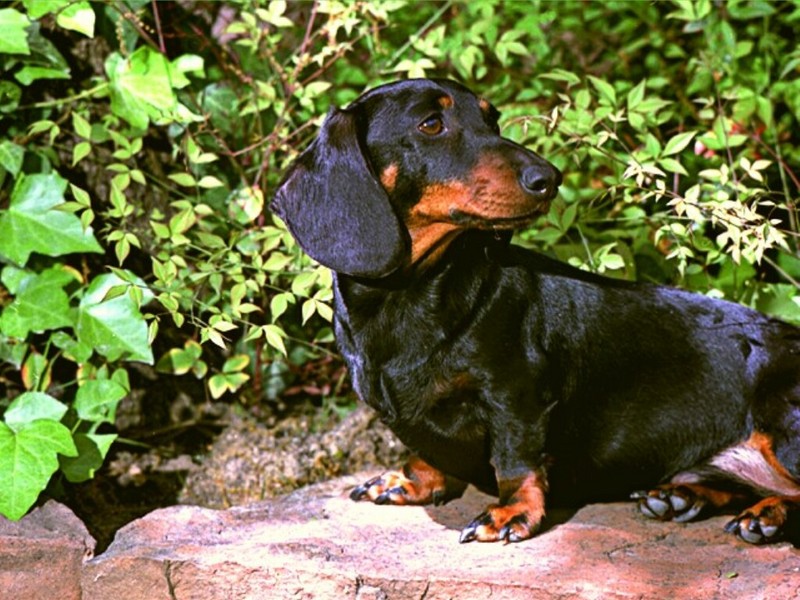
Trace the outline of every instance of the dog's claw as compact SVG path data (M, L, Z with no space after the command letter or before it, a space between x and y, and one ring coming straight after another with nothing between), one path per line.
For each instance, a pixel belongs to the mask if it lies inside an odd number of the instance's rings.
M508 525L506 525L499 531L498 535L498 539L507 543L515 543L525 539L520 536Z
M461 531L459 539L459 543L467 543L473 541L477 538L477 524L473 521Z
M366 493L366 489L363 485L357 487L353 489L349 495L349 498L353 501L360 501L365 497Z
M399 486L397 486L386 490L380 494L374 499L374 503L379 505L394 504L399 503L398 499L406 495L406 490Z
M474 519L464 528L463 528L459 538L459 543L465 543L481 539L479 535L479 529L483 528L492 523L491 515L487 512L484 512Z
M359 485L352 490L349 496L350 499L354 501L358 501L362 500L366 498L371 487L377 483L380 479L380 477L375 477L360 485Z

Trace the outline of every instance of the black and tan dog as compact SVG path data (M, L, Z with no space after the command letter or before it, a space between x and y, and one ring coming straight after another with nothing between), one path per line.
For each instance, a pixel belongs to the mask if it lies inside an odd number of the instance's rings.
M545 514L545 496L572 503L634 496L645 516L683 522L709 510L740 505L741 512L726 528L751 544L792 536L800 513L800 330L738 305L664 287L615 281L586 273L509 244L510 232L545 212L562 179L559 171L539 156L499 135L497 109L459 84L441 80L410 80L377 87L342 110L331 110L315 142L296 160L278 191L273 207L308 254L335 272L335 330L357 391L416 455L400 471L389 472L358 487L351 497L389 504L436 504L460 496L468 482L500 498L465 528L460 541L521 541L534 535Z

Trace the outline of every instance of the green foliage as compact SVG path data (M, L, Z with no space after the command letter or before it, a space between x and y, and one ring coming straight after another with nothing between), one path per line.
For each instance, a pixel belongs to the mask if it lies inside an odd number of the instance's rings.
M90 228L84 228L79 218L73 214L64 210L66 182L57 175L40 173L31 175L20 174L12 191L9 207L0 216L0 255L21 266L27 262L31 253L36 252L50 256L59 256L79 252L103 252Z
M792 321L800 321L797 302L773 303L774 298L794 296L797 225L794 201L798 193L796 138L792 138L800 113L795 108L800 92L796 66L791 69L791 43L778 33L797 19L798 7L783 6L785 23L762 20L778 13L772 3L730 3L728 11L713 9L708 2L677 2L666 16L671 27L661 30L651 29L630 61L648 66L640 74L650 76L632 80L614 71L603 79L559 70L542 75L564 86L549 114L535 123L522 118L528 135L550 135L548 143L568 149L571 163L564 164L568 175L561 198L547 219L556 231L545 224L533 237L579 265L602 270L598 255L612 242L623 261L626 275L673 281L703 292L749 303ZM618 29L642 30L658 15L651 7L621 12ZM558 220L577 204L569 230ZM758 46L762 58L745 62ZM609 223L608 214L618 215Z
M3 484L0 490L0 512L10 519L18 519L26 513L59 465L58 456L76 457L78 453L69 429L59 421L67 413L67 407L47 394L36 392L27 392L17 397L4 413L4 420L0 425L0 471L3 475Z
M564 170L565 182L549 213L518 237L520 242L551 253L578 266L615 276L666 282L746 303L791 321L800 321L796 292L800 266L797 255L800 143L800 53L794 41L800 8L797 2L681 0L661 3L473 0L466 2L242 1L198 4L123 1L23 0L0 10L0 150L0 413L0 513L21 517L56 471L71 482L92 477L113 443L115 408L130 388L129 362L154 363L161 376L190 376L202 380L211 398L232 394L273 401L300 368L331 354L331 276L302 253L280 222L264 211L289 161L311 139L330 104L344 105L369 86L408 75L460 78L503 110L503 133L541 153Z

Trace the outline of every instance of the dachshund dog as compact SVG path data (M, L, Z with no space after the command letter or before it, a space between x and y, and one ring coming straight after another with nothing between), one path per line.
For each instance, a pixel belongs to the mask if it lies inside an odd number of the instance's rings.
M444 502L459 497L469 483L500 498L462 530L460 541L522 541L534 535L545 517L545 500L571 504L633 497L644 516L683 522L722 508L741 510L725 529L754 544L795 537L800 513L800 329L735 304L662 286L613 280L584 272L510 243L511 233L547 210L561 182L561 173L546 160L499 134L497 109L459 84L445 80L412 79L376 87L344 109L331 109L316 139L288 170L271 206L306 253L334 271L334 330L357 392L414 453L405 466L359 485L350 496L380 504L415 505Z

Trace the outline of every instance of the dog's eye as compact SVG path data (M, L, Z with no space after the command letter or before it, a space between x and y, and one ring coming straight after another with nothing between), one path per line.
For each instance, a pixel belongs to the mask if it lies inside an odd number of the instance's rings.
M432 115L424 120L418 125L418 129L423 133L430 136L434 136L438 135L444 131L444 124L441 115Z

